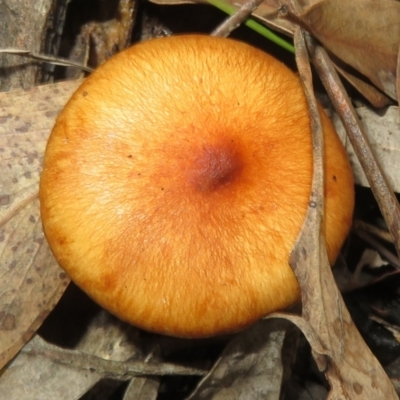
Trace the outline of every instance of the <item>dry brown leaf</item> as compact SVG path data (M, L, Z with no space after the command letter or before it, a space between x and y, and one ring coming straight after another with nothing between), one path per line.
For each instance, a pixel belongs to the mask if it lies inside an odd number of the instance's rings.
M324 206L323 185L323 141L322 129L317 107L313 93L311 73L306 46L299 30L295 33L296 55L296 60L309 106L313 137L314 159L314 171L312 189L306 220L290 258L290 263L299 282L302 294L303 318L310 325L309 332L315 332L316 339L311 342L314 357L319 367L325 374L331 386L331 391L328 398L332 400L341 399L355 400L374 399L394 399L398 398L390 381L383 369L367 346L354 324L334 280L327 255L322 222Z
M156 389L158 375L182 375L205 376L205 370L193 367L161 362L156 357L152 357L155 349L151 349L150 357L143 353L145 340L138 329L121 321L103 310L90 323L83 338L79 342L74 350L62 348L45 342L38 334L28 343L24 347L3 372L0 381L0 398L24 400L38 399L42 400L61 399L79 399L94 385L103 378L125 381L132 379L130 387L130 393L140 393L140 399L145 398L143 393L148 393L152 396Z
M40 220L37 192L43 154L55 117L77 86L78 82L65 82L65 83L39 87L26 91L0 93L0 168L2 172L0 180L0 299L0 369L10 360L33 334L57 302L70 280L56 263L45 241Z
M393 238L393 243L398 254L400 254L400 205L383 172L369 144L365 130L359 119L326 51L322 46L317 45L313 39L307 35L307 45L315 67L336 111L340 117L346 129L349 140L350 140L365 173L388 229Z
M29 355L23 350L10 364L0 380L0 391L5 398L22 400L39 399L44 400L49 399L77 399L84 395L96 382L103 378L104 374L94 370L90 373L86 373L80 369L74 369L69 366L56 363L50 358ZM80 351L106 359L121 361L125 361L139 354L138 346L137 329L124 324L104 311L92 321L85 334L76 347ZM36 344L41 347L42 340L36 336L29 345Z
M282 382L283 371L282 348L288 326L287 321L277 320L265 320L259 322L249 329L241 333L230 342L207 376L201 381L196 389L187 400L198 400L202 399L223 400L239 399L243 398L252 400L273 399L279 400Z
M386 176L391 187L395 192L400 193L400 176L398 172L400 169L400 136L396 133L400 132L400 120L398 107L393 106L378 114L370 109L363 107L356 109L357 114L363 122L368 139L375 156ZM345 147L350 159L356 183L366 187L370 186L367 178L352 146L348 138L344 127L338 115L334 114L332 119L336 129Z
M0 380L0 390L4 398L11 399L27 400L36 399L46 400L59 399L78 399L91 387L102 378L102 375L95 372L88 373L62 365L56 364L47 358L33 357L21 351L12 361L4 371ZM41 339L37 336L31 341L40 343Z
M324 47L340 59L368 78L376 86L392 99L397 100L396 85L396 79L397 59L400 41L400 3L394 0L379 1L375 0L324 0L306 9L304 13L287 17L293 18L322 43ZM292 7L288 3L289 10Z
M159 392L160 380L158 377L134 377L130 382L126 390L123 400L135 400L139 399L150 400L157 400Z
M390 97L397 100L395 88L396 84L400 86L400 80L396 81L396 64L392 64L394 44L399 44L399 32L398 11L400 3L390 0L383 2L372 0L358 0L354 2L347 2L343 0L298 0L298 10L308 10L302 16L300 12L295 13L295 21L301 20L309 12L317 21L316 27L321 29L321 37L325 35L326 41L330 41L332 47L338 48L340 53L345 53L343 60L351 66L353 61L363 60L369 57L374 61L370 64L361 62L363 68L359 71L369 77L374 84L376 79L379 83L377 86L386 92L387 96L367 81L362 80L354 74L354 70L346 69L342 62L337 63L336 67L343 77L368 99L373 106L377 108L383 107L391 103ZM281 17L286 15L280 11L285 4L291 12L294 12L292 0L264 0L252 14L254 18L259 20L269 27L292 37L296 25L289 20ZM373 18L374 12L367 9L368 3L372 3L378 10L382 10L383 18L386 19L386 13L392 15L387 21L385 33L381 32L379 18ZM351 41L355 42L360 31L358 27L361 23L364 31L370 34L365 36L364 49L353 52ZM207 0L149 0L154 3L164 5L174 5L192 3L208 3ZM239 9L247 0L227 0L225 3ZM391 5L385 3L398 3L394 6L395 16L387 9ZM336 34L335 28L341 33L335 38L336 42L330 38ZM314 32L303 20L301 25ZM341 27L340 25L350 21L348 26ZM379 33L379 35L369 32L374 29ZM322 9L323 19L318 19ZM357 14L353 14L359 2ZM395 21L394 27L391 23L390 18ZM375 57L375 53L379 53L379 57ZM372 36L375 41L369 41ZM335 13L331 14L332 8ZM373 78L370 76L371 69ZM387 90L383 89L384 84ZM338 14L340 18L335 18ZM398 47L395 54L397 56ZM360 41L364 40L361 36ZM353 36L349 35L349 31Z
M373 107L378 108L382 108L394 102L387 96L374 86L368 82L350 73L344 69L335 64L335 68L344 79L345 79L355 88L370 102Z
M281 0L264 0L256 10L251 14L257 19L263 22L268 26L278 31L287 35L292 36L294 30L294 26L290 21L280 18L279 14L279 10L281 6ZM207 0L149 0L153 3L163 5L170 5L189 4L204 3L208 4ZM246 0L225 0L224 2L238 9L244 4L246 3ZM307 8L323 0L300 0L299 2L302 7Z

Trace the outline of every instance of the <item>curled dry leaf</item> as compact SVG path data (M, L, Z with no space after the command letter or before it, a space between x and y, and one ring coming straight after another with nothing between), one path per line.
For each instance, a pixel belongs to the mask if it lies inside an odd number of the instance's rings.
M385 173L387 179L391 187L395 192L400 193L400 176L398 172L400 169L400 136L397 134L400 130L400 120L398 107L393 106L386 109L384 113L379 114L365 107L356 109L357 114L362 121L370 144L374 151L374 154L378 162ZM367 178L352 146L347 137L345 129L338 115L334 114L332 119L336 129L342 141L345 146L351 162L355 180L357 184L367 187L370 186Z
M0 180L0 310L0 368L4 366L33 334L57 302L70 280L56 263L44 238L41 225L37 192L42 159L46 142L57 114L78 84L74 82L65 83L35 88L29 91L19 91L0 94L0 168L2 172Z
M300 0L296 2L298 7L294 7L295 2L291 0L264 0L252 14L254 18L259 20L269 27L292 37L296 25L281 11L284 4L292 13L291 17L298 23L300 19L303 26L315 35L332 53L337 55L336 67L342 76L370 101L372 105L378 108L386 106L391 102L390 98L397 100L396 91L396 84L400 87L400 80L396 80L396 65L399 70L400 66L397 62L400 40L399 15L400 3L390 0L386 1L358 0L350 2L343 0ZM208 0L149 0L154 3L164 5L173 5L189 3L208 3ZM347 63L369 78L380 90L376 89L369 81L360 79L351 68L346 68ZM238 9L247 2L243 0L234 1L227 0L225 3ZM299 10L306 10L303 14Z
M79 369L75 369L61 364L57 364L50 358L35 356L26 353L23 348L21 352L14 358L3 373L0 382L0 391L5 398L12 399L26 400L37 399L45 400L58 399L78 399L91 387L102 378L102 374L96 372L86 373ZM37 334L27 345L29 348L36 347L43 345L43 341Z
M290 21L280 18L279 14L279 10L281 6L281 0L264 0L252 14L257 19L263 22L268 26L284 34L291 36L294 30L294 25ZM193 3L204 3L209 4L207 0L149 0L153 3L163 5L175 5ZM247 2L245 0L240 0L236 1L232 0L225 0L224 3L228 4L238 9ZM307 8L322 1L320 0L300 0L299 2L302 7Z
M359 120L347 94L330 60L328 55L323 47L315 45L315 41L307 38L308 48L317 71L322 82L326 89L333 104L343 123L346 127L347 135L351 142L366 175L371 188L387 226L393 238L397 253L400 254L400 206L379 164L376 159L367 139L364 128Z
M11 362L0 380L0 392L5 398L22 400L39 399L43 400L58 399L77 399L82 397L90 388L107 375L105 371L98 371L95 364L91 364L92 369L89 374L74 365L63 364L57 361L59 357L59 350L63 356L62 350L54 346L46 344L39 336L35 336ZM86 353L89 359L94 356L104 359L118 361L124 361L141 358L140 343L136 328L123 323L103 310L102 312L93 319L87 329L86 333L76 346L74 353L84 358ZM67 357L72 352L68 351Z
M400 3L393 0L378 1L374 0L323 0L306 9L303 13L297 14L289 0L284 2L288 8L289 13L287 17L298 23L320 41L326 49L332 53L343 62L349 65L369 79L373 84L391 98L397 101L396 84L396 76L397 62L400 40Z
M314 340L310 343L313 349L313 354L320 369L324 371L331 387L329 399L398 399L389 379L380 365L365 343L355 326L334 281L327 254L322 222L323 214L323 161L322 157L323 141L322 128L313 93L311 73L305 42L299 30L295 33L296 55L296 60L310 110L314 152L314 171L312 189L307 216L297 242L290 257L290 263L301 287L303 310L303 316L317 336L323 350L317 348ZM324 361L326 355L328 362Z
M255 400L260 399L279 400L283 376L282 346L289 326L286 320L262 320L252 327L236 336L227 346L209 373L200 383L187 400L199 400L203 399L226 400L243 398Z
M125 392L123 400L134 400L141 399L152 400L156 400L158 396L160 384L159 378L155 377L134 377L130 382Z

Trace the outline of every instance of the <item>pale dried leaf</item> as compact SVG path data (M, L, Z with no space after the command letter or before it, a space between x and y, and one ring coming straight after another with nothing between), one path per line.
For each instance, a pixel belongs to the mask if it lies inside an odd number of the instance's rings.
M376 108L382 108L394 102L388 97L389 96L384 95L381 91L371 84L355 75L339 67L338 64L335 64L335 68L341 75L345 79L355 88Z
M292 36L294 29L294 24L279 17L278 13L281 6L281 0L265 0L252 14L255 18L265 23L267 26L287 35ZM153 3L163 5L195 4L200 3L208 4L207 0L149 0ZM300 0L299 2L303 8L307 8L323 0ZM240 0L236 1L232 0L227 0L224 2L238 9L247 1L245 0Z
M346 128L347 134L354 148L358 158L368 179L370 186L389 231L393 238L393 243L398 254L400 254L400 205L383 172L375 157L367 139L365 129L361 123L351 102L332 64L326 51L322 46L316 45L316 42L307 35L307 45L312 57L313 63L325 88L336 111L340 116L342 121Z
M63 365L58 365L46 358L33 357L25 353L20 353L12 362L4 372L0 380L0 390L4 398L11 399L27 400L36 399L47 400L62 399L69 400L78 399L102 377L101 374L69 368Z
M187 400L198 400L202 399L225 400L237 399L250 400L275 400L279 400L282 381L283 368L281 354L282 347L288 325L284 320L265 320L258 323L251 328L239 334L227 347L208 375L201 381L195 391Z
M311 327L322 346L323 352L311 343L314 357L320 369L324 371L331 388L329 395L329 400L338 399L359 400L370 399L398 399L390 381L383 369L367 346L354 324L335 283L328 259L322 221L324 207L323 182L323 137L321 123L313 91L311 73L309 65L308 53L302 33L298 29L295 33L296 60L310 112L314 154L314 170L312 187L306 219L290 257L290 263L301 287L303 311L303 318ZM321 362L321 356L327 356L328 363Z
M397 59L400 41L400 3L394 0L377 1L373 0L324 0L306 10L303 14L298 16L302 26L310 32L322 43L324 47L346 63L370 79L372 83L393 99L397 101L396 84Z
M5 398L24 400L39 399L43 400L52 399L78 399L103 377L103 373L72 368L55 362L51 358L31 355L23 351L15 358L4 372L0 381L0 391ZM76 348L80 351L110 360L123 361L141 354L136 343L137 339L136 328L126 325L104 311L89 325L87 332ZM31 341L37 342L40 347L41 340L38 336Z
M360 270L366 266L368 266L372 268L380 268L389 264L388 262L382 259L378 252L372 249L368 248L364 250L356 267L356 270Z
M159 392L160 380L156 377L151 377L145 378L141 377L137 377L132 379L128 386L124 396L123 400L138 400L136 399L145 400L156 400L158 396Z
M357 112L362 122L375 155L391 186L394 191L400 193L400 175L398 172L400 168L400 120L398 107L393 106L388 108L385 112L379 114L367 108L363 107L356 109ZM337 114L333 114L332 119L336 129L342 141L345 146L351 162L356 183L369 188L369 183L351 144L347 137L345 130Z
M328 350L324 349L323 345L319 339L317 333L306 319L300 316L292 314L286 313L275 312L264 318L266 319L277 318L281 318L289 321L296 325L303 334L307 341L310 345L313 351L315 360L322 371L325 369L327 364L327 360L325 356L328 355Z
M0 180L0 320L1 339L0 344L0 368L4 366L33 334L57 302L67 285L69 279L56 263L44 238L39 215L39 204L37 194L39 177L45 145L53 125L55 117L77 86L76 82L66 83L35 88L28 91L17 91L0 94L0 168L2 172Z
M119 320L103 310L100 315L89 327L86 335L74 350L61 348L46 342L37 336L28 343L24 347L4 371L0 380L0 392L5 398L10 399L28 400L33 399L78 399L102 378L121 380L127 380L141 377L141 386L145 385L147 376L170 375L184 375L205 376L204 369L188 367L145 359L141 351L143 347L138 329Z

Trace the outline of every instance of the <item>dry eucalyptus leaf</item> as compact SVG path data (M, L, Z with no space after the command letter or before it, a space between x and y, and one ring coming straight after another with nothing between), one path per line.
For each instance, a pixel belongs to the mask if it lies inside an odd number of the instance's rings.
M24 400L39 399L44 400L49 399L78 399L105 375L100 372L77 369L57 363L49 357L30 355L23 351L10 363L0 379L0 392L4 398ZM125 361L133 357L141 356L138 344L137 329L125 324L104 311L95 318L89 326L85 335L78 344L76 349L82 352L95 355L104 359L120 361ZM42 346L42 340L37 335L28 346Z
M231 341L208 375L201 381L196 389L187 400L199 400L203 399L222 400L242 399L247 400L279 400L283 374L282 347L288 325L286 321L276 319L260 321L251 328L241 333Z
M263 22L268 26L280 32L290 36L293 34L294 26L290 21L280 18L278 14L281 6L281 0L264 0L252 14L257 19ZM204 3L209 4L206 0L149 0L153 3L163 5L171 5ZM232 0L226 0L224 2L238 9L244 4L246 3L246 0L240 0L236 1ZM300 0L299 2L302 7L307 8L323 0Z
M398 172L400 169L400 120L398 107L393 106L388 108L384 112L379 114L367 108L363 107L356 109L357 113L363 124L375 156L385 174L388 181L394 191L400 193L400 175ZM350 159L356 183L369 188L369 183L351 144L347 137L345 130L337 114L333 114L332 119L336 129L345 147Z
M363 252L358 263L357 262L356 270L361 270L366 266L368 266L372 268L380 268L389 264L387 261L383 260L379 253L375 250L367 248L363 251Z
M296 60L310 112L314 154L314 168L312 188L306 219L290 257L290 263L300 285L302 294L303 318L310 326L310 332L315 332L316 339L311 342L314 357L321 371L323 371L331 387L329 399L363 400L368 399L398 399L389 379L381 366L368 348L354 324L335 283L328 259L322 221L324 208L323 179L323 136L321 123L313 91L311 71L309 64L308 53L302 32L298 29L295 33Z
M115 317L103 310L88 327L85 335L74 349L64 349L46 342L37 335L31 340L11 362L0 378L0 393L7 399L29 400L34 399L63 399L68 400L79 399L101 380L106 379L122 380L126 381L132 379L130 388L138 393L154 393L157 376L162 375L185 375L204 376L206 371L202 369L154 361L151 357L147 357L142 353L143 343L143 338L138 329L119 320Z
M135 400L139 399L144 400L155 400L158 398L160 382L159 378L155 377L147 377L145 378L141 377L137 377L132 379L128 386L124 395L123 400Z
M344 62L349 65L368 78L375 85L392 99L397 100L396 85L396 78L397 60L400 42L400 2L393 0L378 1L374 0L324 0L308 8L303 14L294 16L300 24L322 43L324 47Z
M367 177L372 191L378 204L383 217L393 240L397 253L400 254L400 205L383 172L375 157L367 139L365 129L361 123L343 85L342 84L325 49L321 46L317 45L314 39L306 34L307 46L312 58L314 65L336 111L340 116L342 121L346 128L347 133Z
M44 400L63 399L67 400L78 399L92 386L101 379L101 375L94 372L84 371L69 368L63 365L59 365L46 358L33 357L23 352L21 352L10 364L3 374L0 380L0 390L4 398L24 400L39 399Z
M341 76L345 79L355 88L370 102L373 107L378 108L382 108L394 102L390 98L370 83L351 73L342 68L340 68L338 64L344 64L342 63L336 63L335 67ZM333 56L331 53L331 57Z
M0 168L2 172L0 180L0 274L2 278L0 282L0 369L10 360L33 334L53 308L69 282L68 278L55 261L43 235L39 213L39 204L37 196L39 177L45 145L53 125L55 117L77 86L78 82L65 82L67 83L39 87L26 91L17 91L0 94Z
M370 32L370 22L372 22L372 29L377 25L376 31L380 30L378 21L373 17L374 13L368 10L366 5L360 5L358 11L362 9L362 13L356 14L356 17L360 16L356 23L349 23L353 30L338 25L342 24L342 13L344 13L347 20L354 17L354 4L369 1L373 3L387 3L370 0L359 0L349 3L342 0L325 1L321 0L298 0L299 9L308 10L311 14L313 10L324 11L324 20L317 25L326 36L336 33L335 28L343 36L338 36L336 41L331 41L333 47L337 45L340 53L345 53L342 59L345 63L352 64L346 57L355 58L355 60L370 58L369 52L380 52L381 46L380 36L374 34L374 41L370 43L369 38L365 40L364 46L365 50L361 49L362 57L354 56L353 44L347 43L350 39L354 41L359 38L343 37L348 34L347 30L356 35L360 33L357 27L360 22L364 25L364 31ZM387 86L387 91L376 85L386 92L387 96L366 81L362 80L351 71L345 69L342 62L338 62L336 66L341 75L347 80L377 108L383 107L391 103L390 97L397 100L396 95L392 96L396 83L400 86L400 81L395 81L396 74L392 75L395 70L397 63L392 65L393 48L389 51L391 58L373 56L373 62L369 68L362 67L361 71L375 83L375 81L369 74L371 69L373 77L378 76L377 80ZM269 27L292 37L296 25L288 19L282 18L281 8L283 4L288 5L294 3L290 0L286 1L280 0L264 0L252 14L254 18L259 20ZM396 17L392 16L397 24L393 28L388 20L385 31L390 31L387 35L380 33L384 41L383 52L395 42L399 48L399 41L396 37L398 29L398 5L395 5ZM164 5L172 5L192 3L208 3L207 0L150 0L154 3ZM238 9L247 1L245 0L234 1L229 0L226 3ZM341 7L340 9L335 10L335 14L330 15L330 8ZM378 9L385 9L386 5L377 5ZM383 18L391 11L383 11ZM387 69L387 64L390 64L390 70ZM329 3L322 7L321 3ZM306 25L309 30L314 33L310 27ZM341 41L347 44L344 47ZM383 64L379 60L385 60ZM364 16L365 11L369 14ZM392 3L396 1L387 0ZM338 14L340 18L335 18ZM332 31L328 31L333 26ZM331 40L328 36L327 41ZM350 3L352 8L348 7ZM397 49L395 54L399 53Z

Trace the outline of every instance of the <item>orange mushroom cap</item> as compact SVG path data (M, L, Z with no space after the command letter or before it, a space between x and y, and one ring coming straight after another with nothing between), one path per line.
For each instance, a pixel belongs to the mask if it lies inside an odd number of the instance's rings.
M146 330L181 337L204 337L240 330L272 311L283 308L299 300L299 286L287 260L302 226L308 206L312 176L312 146L307 105L298 77L281 63L263 52L241 42L206 36L188 35L153 40L136 45L120 53L102 65L78 89L59 116L47 145L40 185L41 213L46 237L58 261L76 283L102 306L122 319ZM326 239L330 261L334 261L350 228L354 199L352 173L344 150L328 118L321 112L324 130L326 159L325 216Z

